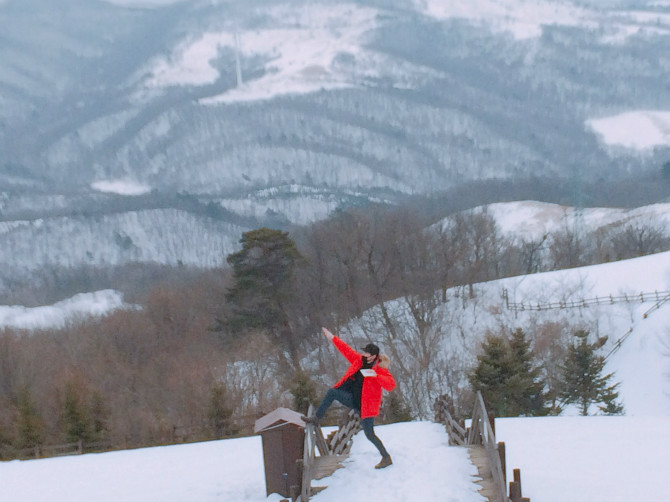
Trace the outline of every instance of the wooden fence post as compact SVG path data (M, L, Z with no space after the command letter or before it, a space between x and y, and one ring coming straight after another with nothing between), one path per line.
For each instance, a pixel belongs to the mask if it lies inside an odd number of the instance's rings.
M520 470L519 468L513 470L514 481L509 483L509 497L512 502L530 502L530 499L522 496L522 490Z
M520 468L519 470L518 468L513 470L513 472L514 482L518 484L519 488L519 494L521 497L522 493L522 488L521 481Z
M504 484L507 485L506 470L506 452L505 443L503 442L498 442L498 453L500 458L501 466L503 477Z

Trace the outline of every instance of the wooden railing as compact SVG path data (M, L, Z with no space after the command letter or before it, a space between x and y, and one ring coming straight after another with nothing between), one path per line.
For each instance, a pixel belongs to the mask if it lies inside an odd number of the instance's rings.
M468 434L465 428L464 421L457 422L452 416L448 402L443 396L435 400L435 421L444 425L445 425L449 440L449 445L463 446L467 445L467 438Z
M88 443L80 440L76 442L53 445L37 445L33 447L17 449L9 448L0 448L0 460L12 460L16 459L21 460L35 459L69 455L76 455L91 452L97 452L111 449L111 443L107 441L93 442Z
M655 292L644 292L634 295L629 295L625 294L616 296L610 295L602 297L588 298L577 300L563 300L555 302L510 302L507 289L503 289L502 293L502 297L508 310L521 311L531 310L536 311L555 309L582 308L594 305L611 304L623 302L630 303L635 303L656 302L657 306L653 307L651 310L662 304L670 300L670 291Z
M530 499L522 497L521 486L521 477L519 469L513 469L514 481L509 482L509 497L506 488L506 459L504 442L496 442L493 415L487 412L481 392L478 391L473 409L470 428L465 428L464 422L458 422L453 418L447 399L441 396L435 402L435 416L437 422L445 425L449 438L449 445L464 446L481 445L486 452L487 460L495 491L495 501L500 502L529 502Z
M312 480L317 480L330 475L341 466L341 462L348 457L354 435L361 429L360 420L358 415L352 409L348 414L343 424L325 440L320 425L306 424L305 430L304 451L301 463L302 477L299 498L291 497L298 502L309 502L310 497L325 487L312 487ZM313 409L310 404L308 415L312 415Z
M467 445L482 445L487 453L488 462L496 492L496 498L501 502L505 502L508 500L506 494L506 474L502 468L502 463L491 422L485 407L481 392L477 392L477 395L471 421L471 426L468 431L467 440Z

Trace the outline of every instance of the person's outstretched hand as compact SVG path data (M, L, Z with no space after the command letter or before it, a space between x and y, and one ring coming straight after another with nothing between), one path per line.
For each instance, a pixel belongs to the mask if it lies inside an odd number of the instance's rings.
M322 326L322 331L324 335L331 342L334 337L334 336L327 328L323 327Z

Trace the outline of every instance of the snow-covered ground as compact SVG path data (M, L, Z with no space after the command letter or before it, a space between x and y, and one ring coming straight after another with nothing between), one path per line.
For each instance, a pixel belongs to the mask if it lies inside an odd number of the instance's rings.
M96 182L91 185L91 188L98 191L106 193L112 193L129 196L142 195L151 192L151 187L141 183L126 179L121 179L119 180L105 180Z
M561 231L572 226L576 215L573 207L549 203L533 201L516 201L512 202L496 203L485 206L489 215L493 217L502 233L508 236L528 240L539 240L545 235ZM584 231L593 232L603 227L618 225L624 226L629 223L643 225L656 225L660 228L670 228L670 204L664 203L659 203L636 208L582 208L581 213L581 221Z
M275 493L266 497L266 491L261 438L257 436L248 438L61 458L29 461L14 461L0 464L0 500L42 502L52 501L87 502L173 501L276 502L284 498ZM441 426L426 421L378 427L378 434L392 451L394 465L384 470L375 470L374 466L379 460L379 453L363 436L356 438L350 458L345 462L345 467L323 482L315 481L313 486L328 485L328 489L313 498L314 502L374 500L402 501L421 500L441 500L467 502L482 502L470 477L478 473L469 460L465 449L448 448L446 434Z
M658 146L665 146L670 145L670 111L634 110L612 116L588 120L586 125L593 130L607 146L617 146L637 150L650 150Z
M27 307L15 305L9 306L0 305L0 326L31 330L43 328L62 327L69 321L80 317L87 317L105 314L117 309L128 307L123 301L122 296L119 292L112 290L103 290L89 293L82 293L52 305L35 307Z
M0 463L0 501L135 502L277 502L284 498L276 494L266 495L261 437L256 437L58 458ZM632 502L667 502L670 498L670 486L666 481L666 469L670 462L670 417L564 417L499 419L496 423L498 439L506 443L508 479L512 479L512 468L521 468L523 495L536 502ZM379 454L361 433L355 438L351 454L342 468L329 477L312 484L328 488L312 498L316 502L379 500L394 502L441 500L449 502L484 502L474 483L476 470L469 461L465 448L449 447L443 427L429 422L413 422L375 427L393 457L395 465L383 470L374 470Z
M670 464L670 416L620 417L591 416L585 417L508 418L496 420L496 440L505 442L507 463L508 479L512 479L512 468L520 468L524 496L538 502L667 502L670 498L670 487L667 482L667 469ZM670 382L666 382L666 389L670 389Z

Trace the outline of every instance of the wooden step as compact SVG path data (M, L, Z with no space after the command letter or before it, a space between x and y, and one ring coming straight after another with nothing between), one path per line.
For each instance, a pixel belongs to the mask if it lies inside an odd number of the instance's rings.
M497 502L497 493L488 464L489 460L485 448L481 445L471 445L467 447L471 462L477 467L479 479L475 479L474 481L479 487L478 492L490 502Z
M313 478L318 480L331 475L338 469L342 467L342 462L348 457L345 455L327 455L325 456L319 456L314 458Z

